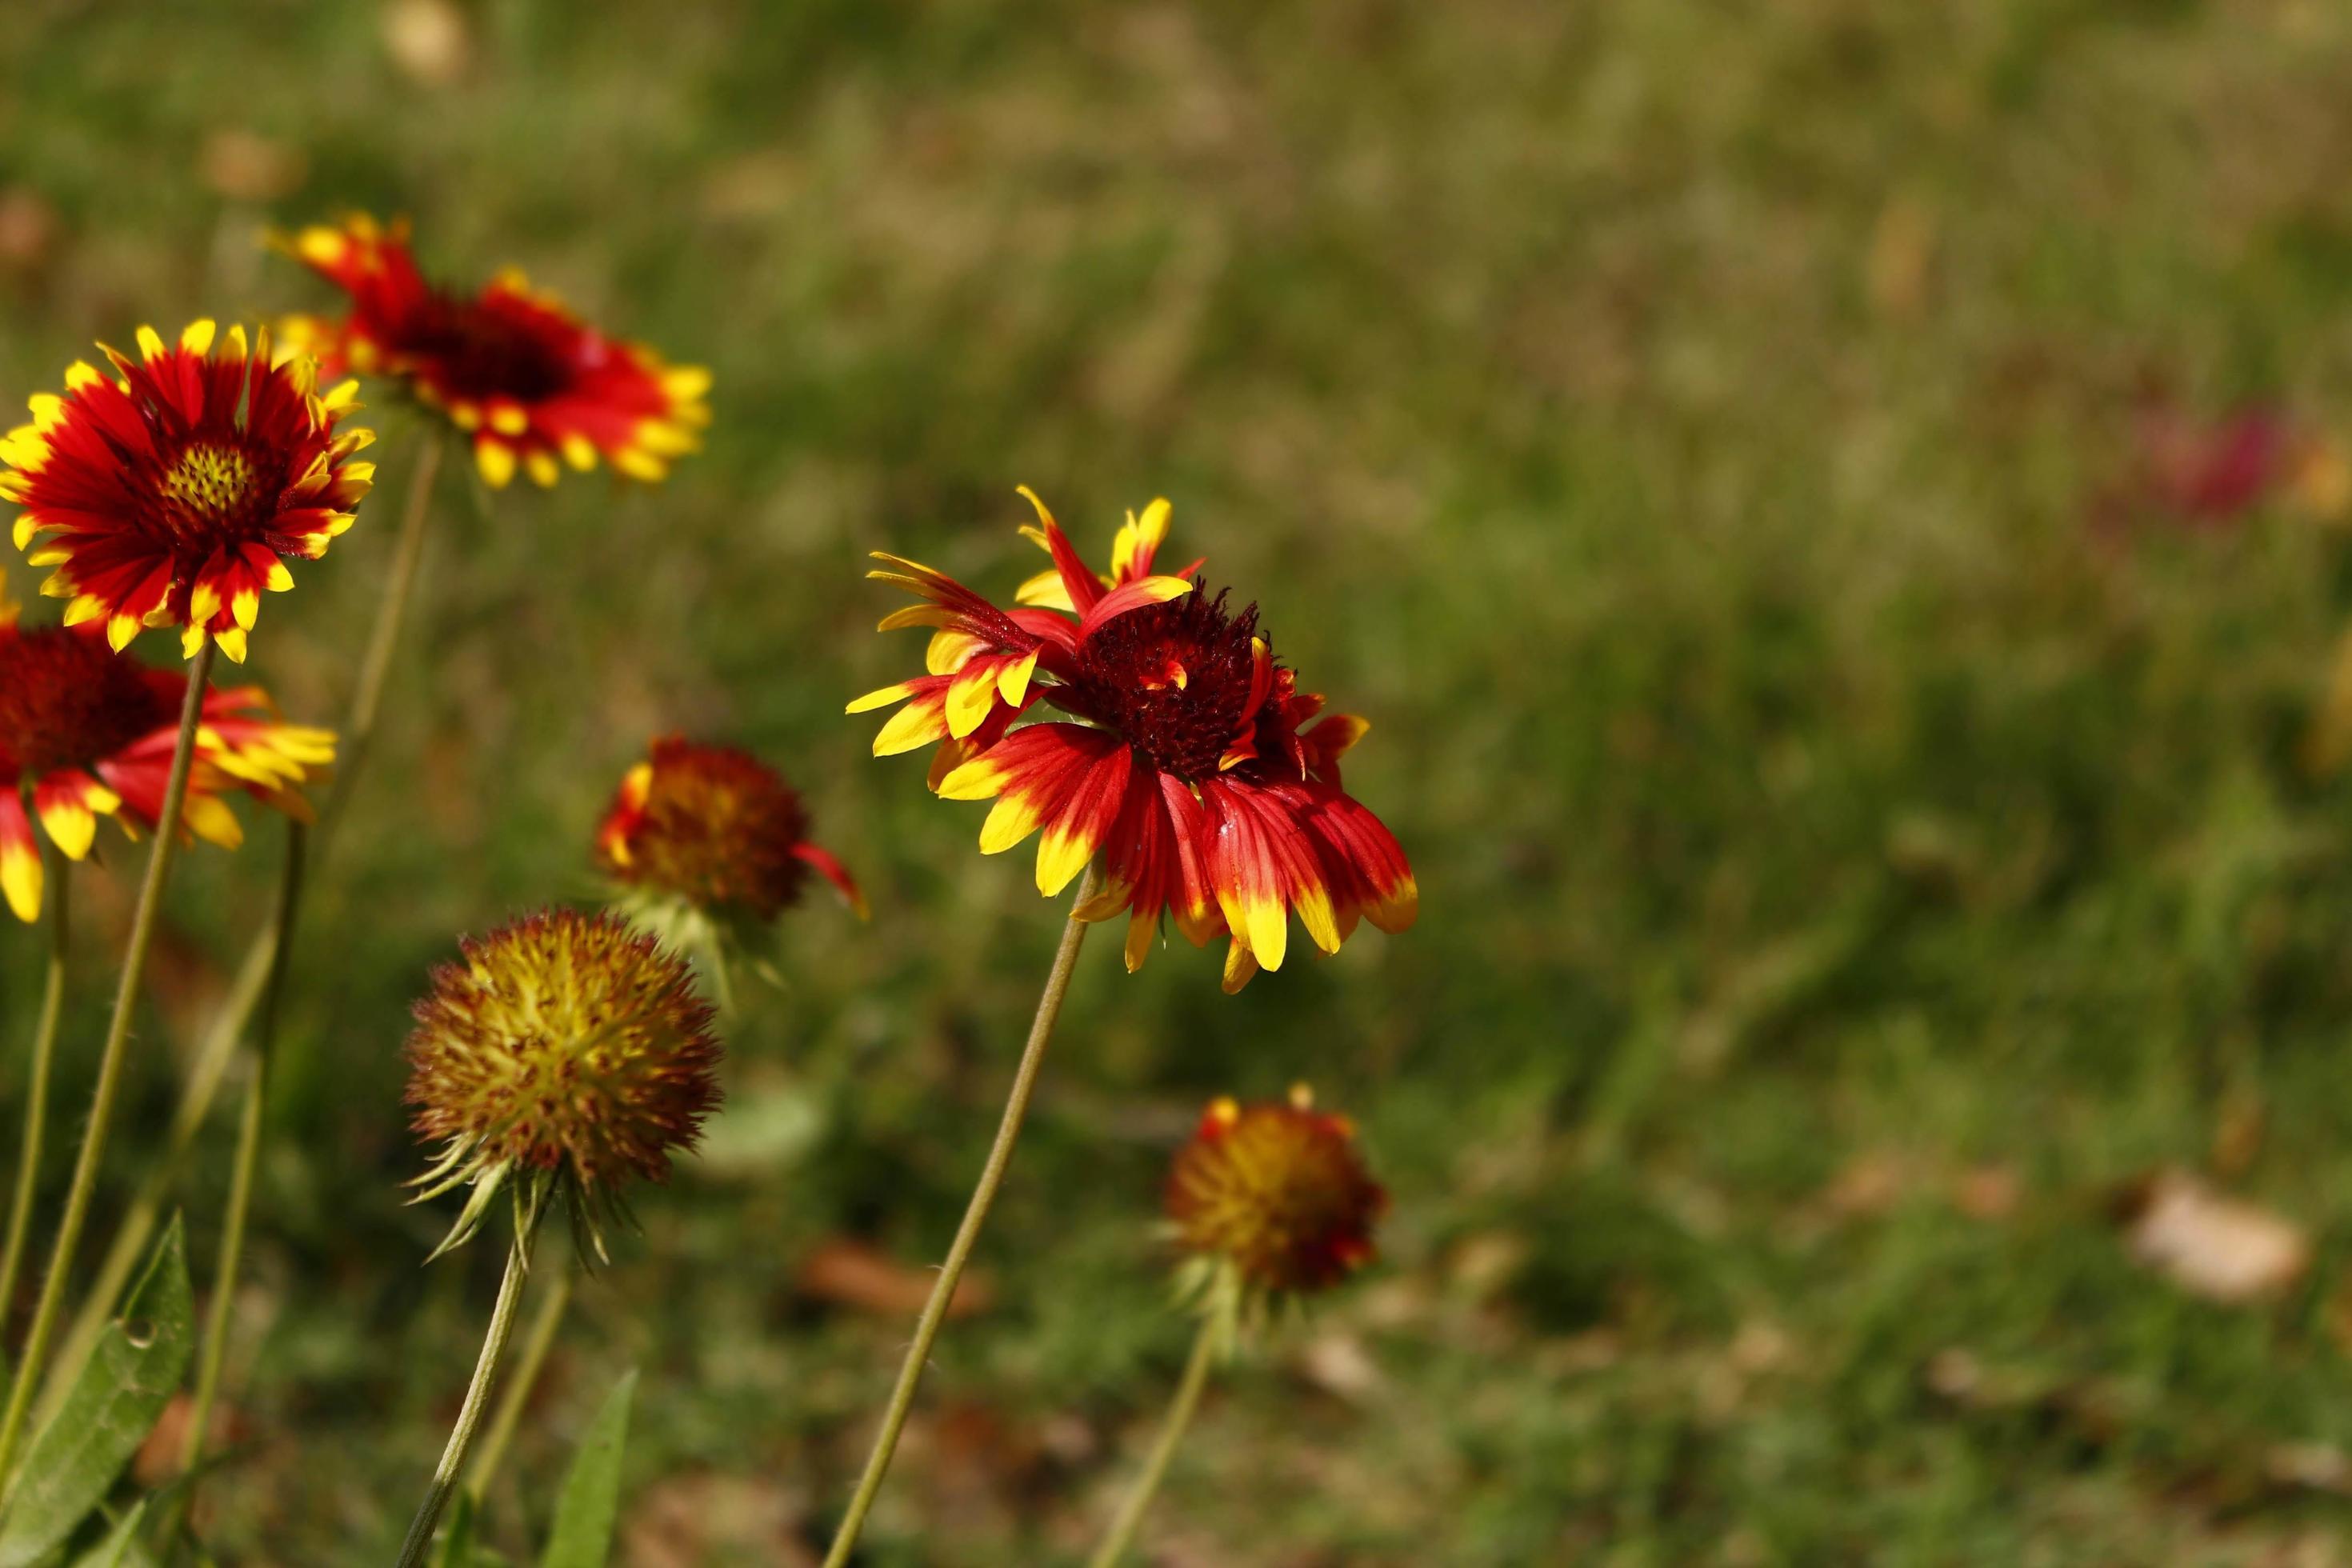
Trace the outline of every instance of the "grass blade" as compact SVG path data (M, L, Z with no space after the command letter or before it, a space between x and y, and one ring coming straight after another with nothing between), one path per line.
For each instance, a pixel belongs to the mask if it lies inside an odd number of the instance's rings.
M135 1549L135 1537L152 1499L143 1499L124 1515L101 1542L74 1562L73 1568L143 1568L153 1561L144 1552Z

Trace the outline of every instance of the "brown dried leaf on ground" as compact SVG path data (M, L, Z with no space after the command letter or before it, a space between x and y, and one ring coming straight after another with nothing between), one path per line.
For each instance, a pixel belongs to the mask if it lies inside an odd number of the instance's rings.
M2336 647L2328 660L2322 692L2300 746L2299 762L2307 776L2322 780L2334 777L2352 756L2352 626L2347 626L2339 635Z
M298 147L247 131L229 127L211 133L203 142L197 165L204 182L215 193L235 202L265 203L278 200L300 189L309 176L309 161Z
M2274 1485L2296 1489L2323 1492L2339 1496L2352 1496L2352 1458L2341 1449L2326 1443L2284 1444L2270 1448L2263 1460L2264 1474Z
M820 1558L805 1538L808 1510L804 1500L795 1491L771 1479L699 1472L666 1478L646 1488L628 1510L616 1560L631 1568L701 1568L713 1563L758 1563L779 1568L811 1568Z
M2210 1154L2210 1168L2224 1180L2244 1174L2260 1155L2268 1130L2268 1105L2258 1089L2241 1085L2225 1091L2217 1109Z
M178 1474L194 1401L184 1392L172 1397L133 1458L131 1472L138 1486L152 1489ZM240 1407L226 1398L217 1401L209 1419L208 1452L215 1454L247 1441L252 1436L252 1428Z
M1905 1197L1913 1184L1913 1173L1901 1156L1883 1150L1862 1152L1843 1168L1823 1191L1821 1198L1827 1210L1838 1219L1848 1220L1879 1217L1893 1210Z
M2122 1214L2127 1243L2135 1258L2193 1295L2224 1305L2246 1304L2278 1296L2300 1279L2311 1265L2311 1245L2305 1228L2273 1212L2217 1192L2200 1177L2180 1169L2167 1169L2148 1178L2126 1196Z
M60 228L56 208L37 192L26 186L17 185L0 190L0 273L32 273L49 258Z
M1360 1405L1370 1402L1385 1389L1387 1379L1360 1336L1336 1329L1318 1335L1301 1348L1297 1357L1298 1371L1315 1386L1345 1402Z
M1883 208L1874 227L1864 262L1864 279L1873 309L1883 317L1904 320L1916 317L1926 301L1938 235L1935 212L1915 196L1896 196Z
M463 77L470 61L471 39L466 16L447 0L395 0L383 10L381 25L383 47L395 67L413 82L425 87L446 87Z
M910 1267L853 1237L838 1237L819 1243L803 1261L794 1284L803 1297L833 1305L887 1316L911 1316L919 1312L932 1288L935 1270L929 1267ZM947 1313L950 1321L986 1311L995 1300L993 1282L982 1270L968 1269L960 1280Z
M1953 1180L1952 1201L1957 1208L1969 1218L1989 1222L2008 1218L2014 1213L2021 1194L2021 1184L2014 1168L2002 1164L1980 1164L1963 1171Z

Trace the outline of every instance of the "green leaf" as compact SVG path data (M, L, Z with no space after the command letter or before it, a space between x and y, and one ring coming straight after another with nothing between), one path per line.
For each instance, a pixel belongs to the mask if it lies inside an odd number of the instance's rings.
M602 1568L607 1561L617 1511L622 1457L637 1373L634 1369L621 1379L599 1410L580 1447L563 1485L541 1568Z
M134 1539L152 1499L143 1499L121 1518L99 1544L74 1561L73 1568L141 1568L152 1561L145 1552L135 1549Z
M189 1362L194 1338L193 1304L179 1215L175 1214L143 1274L131 1289L121 1315L103 1333L56 1415L32 1443L0 1524L0 1568L26 1568L60 1546L91 1513L145 1438L177 1388Z

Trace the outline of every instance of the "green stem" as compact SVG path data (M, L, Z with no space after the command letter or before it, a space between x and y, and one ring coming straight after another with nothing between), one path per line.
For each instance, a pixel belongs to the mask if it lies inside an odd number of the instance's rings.
M497 1377L497 1365L511 1332L515 1313L528 1273L536 1214L530 1220L520 1218L488 1329L465 1399L426 1496L415 1517L394 1568L418 1568L425 1561L442 1514L456 1490L458 1478Z
M521 1360L509 1381L466 1484L468 1494L478 1502L500 1467L571 1299L574 1280L570 1268L563 1268L541 1303L525 1341Z
M317 835L321 853L345 809L373 739L387 679L422 559L432 496L446 443L437 427L425 435L404 511L394 560L378 608L340 740L336 775L320 812Z
M919 1321L883 1417L883 1422L859 1482L824 1561L824 1568L841 1568L848 1562L887 1471L957 1285L1007 1170L1056 1018L1061 1009L1087 927L1074 912L1067 921L1044 988L990 1154ZM1097 880L1091 869L1081 884L1073 908L1082 908Z
M67 1333L62 1337L35 1412L37 1426L51 1419L109 1323L150 1241L266 983L277 946L275 922L268 923L233 981L227 998L199 1047L158 1156L147 1167Z
M228 1203L181 1461L182 1474L191 1478L176 1506L183 1511L188 1505L219 1385L262 1137L268 1077L304 875L305 826L298 821L289 821L278 904L274 923L277 938L257 1025L240 1118Z
M1132 1543L1143 1518L1193 1416L1215 1356L1221 1328L1214 1315L1204 1314L1180 1384L1145 1467L1122 1502L1108 1533L1089 1562L1089 1568L1113 1568Z
M40 845L49 890L50 953L32 1049L25 1121L16 1188L12 1195L5 1245L0 1245L0 1321L4 1321L15 1300L38 1177L47 1121L50 1072L63 1007L69 953L68 861L45 835Z
M0 1422L0 1478L8 1477L21 1439L33 1393L39 1384L49 1343L97 1183L130 1037L160 915L163 896L184 830L183 818L197 731L216 648L207 637L192 662L168 779L125 952L113 1013L101 1054L93 1100L36 1312Z
M225 1004L184 1084L162 1157L151 1164L120 1225L93 1285L81 1302L41 1399L43 1415L52 1413L113 1315L117 1302L145 1250L263 990L278 942L274 922L257 932ZM311 836L311 861L320 860L353 791L373 736L388 677L423 557L433 492L446 441L436 428L424 435L386 580L339 740L338 765Z

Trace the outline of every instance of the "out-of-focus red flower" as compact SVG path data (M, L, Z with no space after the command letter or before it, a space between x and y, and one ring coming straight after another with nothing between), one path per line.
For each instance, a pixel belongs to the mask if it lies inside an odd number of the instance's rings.
M19 920L33 921L40 908L44 879L35 835L35 821L66 857L78 861L91 852L99 816L111 816L130 831L153 831L161 816L188 677L177 669L150 668L110 648L98 626L23 629L0 578L0 894ZM243 832L224 796L240 789L288 814L307 821L310 808L299 791L334 758L334 738L330 731L283 723L259 686L207 689L182 820L183 831L233 849Z
M635 480L659 481L674 459L698 447L710 376L700 367L670 365L647 346L607 337L510 268L471 292L428 284L411 253L405 223L384 227L362 214L335 226L313 226L281 242L288 251L349 293L351 310L339 321L296 317L286 329L331 367L394 379L469 436L482 478L494 488L508 484L519 467L541 486L552 486L564 466L588 471L601 459Z
M2216 417L2200 414L2167 393L2146 395L2133 417L2124 469L2095 497L2092 521L2101 531L2117 535L2138 524L2167 523L2199 532L2218 533L2233 529L2262 506L2283 501L2308 515L2330 520L2342 514L2352 497L2344 454L2336 444L2303 427L2274 405L2247 404Z

